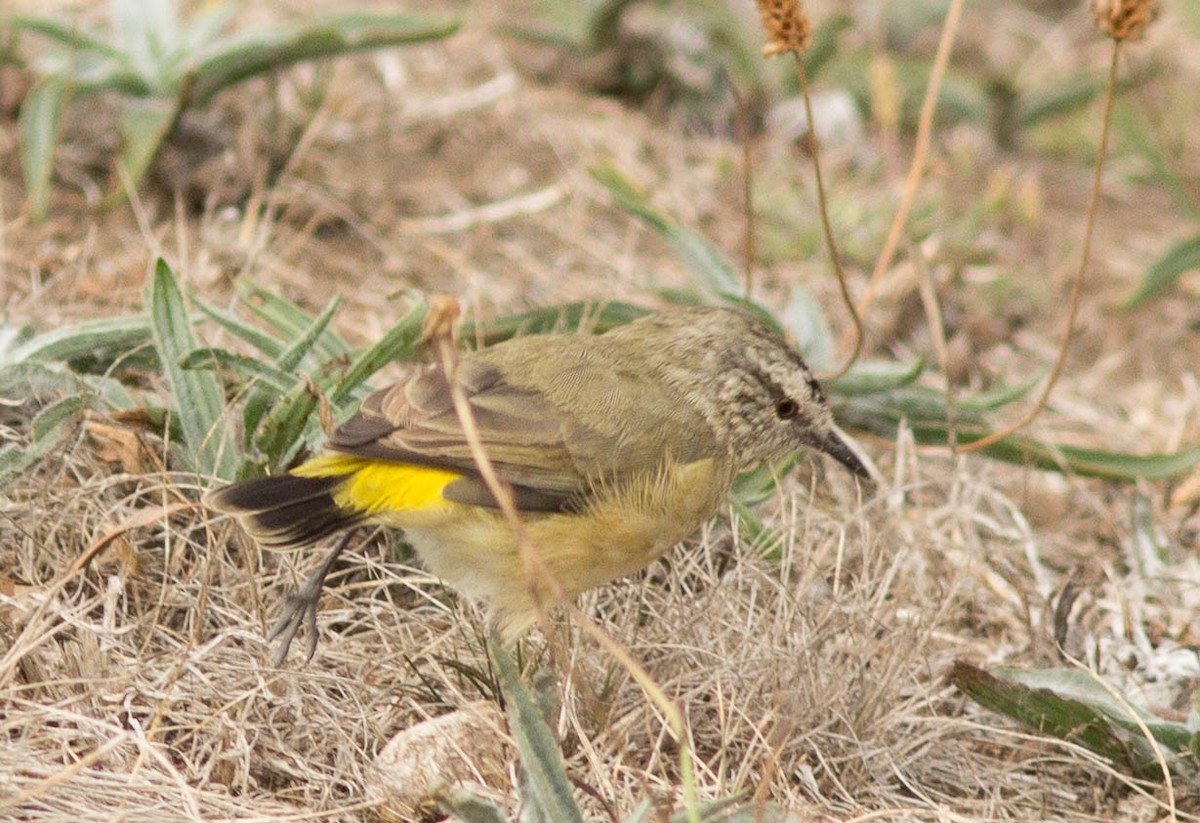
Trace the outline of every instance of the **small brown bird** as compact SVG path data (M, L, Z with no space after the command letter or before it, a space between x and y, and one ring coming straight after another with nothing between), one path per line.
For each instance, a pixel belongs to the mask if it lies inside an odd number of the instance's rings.
M688 308L653 314L599 336L541 335L518 338L461 357L457 375L495 472L510 488L527 536L561 592L569 597L642 568L690 535L719 509L739 470L809 447L824 452L861 477L868 475L863 463L836 432L827 400L799 353L766 324L733 308ZM236 516L261 545L274 548L299 547L356 524L375 523L403 529L427 568L468 595L485 600L509 637L528 629L555 587L529 576L513 531L483 479L463 431L444 368L434 365L417 368L396 384L368 396L358 413L332 433L326 452L286 474L233 485L209 494L207 504ZM312 624L322 583L344 540L287 606L273 633L283 635L283 653L305 615Z

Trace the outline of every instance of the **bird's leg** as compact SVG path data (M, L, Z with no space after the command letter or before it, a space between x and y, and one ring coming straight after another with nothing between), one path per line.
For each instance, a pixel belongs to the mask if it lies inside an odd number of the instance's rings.
M307 621L309 632L307 662L314 656L318 643L317 607L326 577L352 538L354 529L345 534L306 581L296 592L288 594L284 597L279 617L265 638L270 642L278 638L279 642L272 655L271 662L276 667L281 666L300 626Z

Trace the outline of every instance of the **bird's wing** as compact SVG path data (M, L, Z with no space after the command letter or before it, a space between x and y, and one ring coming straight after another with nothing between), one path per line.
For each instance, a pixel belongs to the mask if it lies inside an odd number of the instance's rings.
M693 458L694 444L676 448L663 440L682 430L679 403L647 404L644 382L567 344L540 362L553 364L550 374L544 364L508 380L497 364L479 356L462 360L457 375L478 428L481 441L499 476L512 485L518 507L527 510L561 510L580 506L599 484L621 483L627 477L657 464L669 451L676 460ZM358 413L335 431L327 446L339 452L393 462L411 463L452 470L465 475L442 491L447 499L474 505L496 506L482 479L459 421L446 375L439 366L416 369L397 384L368 396ZM582 415L565 409L564 396L582 397L586 411ZM656 407L668 409L665 415L655 414ZM539 385L520 384L522 378Z

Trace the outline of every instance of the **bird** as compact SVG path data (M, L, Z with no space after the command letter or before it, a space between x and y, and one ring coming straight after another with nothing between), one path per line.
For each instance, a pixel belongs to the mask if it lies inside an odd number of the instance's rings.
M460 356L452 370L437 362L411 368L399 381L366 397L357 412L333 431L322 452L284 473L232 484L206 495L207 506L232 515L266 549L298 548L366 523L401 529L427 569L469 597L484 602L504 638L520 637L556 597L569 598L644 568L693 533L719 510L740 471L808 448L826 454L861 478L870 477L865 464L836 427L828 399L798 350L771 326L739 307L679 307L652 313L601 334L542 334L522 336ZM354 532L349 531L307 582L287 602L270 635L284 639L274 661L281 662L300 624L308 619L310 659L316 648L316 606L328 572ZM508 519L476 456L454 401L453 379L461 389L485 455L515 508L520 529ZM537 553L533 565L522 560L522 539Z

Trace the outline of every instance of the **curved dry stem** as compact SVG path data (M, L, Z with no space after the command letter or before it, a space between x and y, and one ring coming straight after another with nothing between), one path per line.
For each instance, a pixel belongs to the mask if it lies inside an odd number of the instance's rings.
M884 274L890 265L905 226L926 166L936 102L947 67L962 10L963 0L953 0L946 16L921 110L914 152L900 206L891 225L884 245L868 283L867 289L858 305L858 314L865 317L877 292Z
M1118 62L1122 41L1114 39L1109 71L1100 138L1084 232L1083 245L1079 266L1073 278L1067 316L1054 365L1042 391L1036 402L1019 420L972 443L958 448L959 453L967 453L984 448L1024 428L1042 411L1064 367L1070 340L1074 330L1085 275L1089 261L1096 216L1098 209L1104 163L1106 156L1113 106L1115 98Z
M730 87L735 103L741 148L743 209L744 215L743 240L743 256L744 278L743 303L749 303L752 295L755 248L755 219L753 207L752 176L752 164L749 119L745 98L731 81Z
M851 316L855 337L853 350L842 367L826 379L835 379L844 374L858 358L863 346L863 329L859 313L849 292L828 213L828 208L819 155L819 141L816 136L809 84L801 55L797 52L793 52L802 94L809 131L813 164L822 228L832 264L842 298Z

